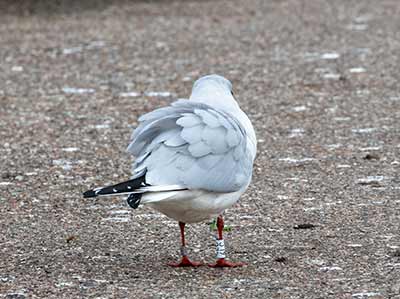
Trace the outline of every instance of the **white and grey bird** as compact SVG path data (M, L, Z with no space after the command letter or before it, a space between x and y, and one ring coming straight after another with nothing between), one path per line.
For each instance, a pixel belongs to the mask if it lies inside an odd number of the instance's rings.
M136 158L132 168L133 176L131 180L111 186L97 188L85 192L84 197L119 195L128 195L127 201L131 207L136 208L141 204L148 205L180 223L182 245L181 249L182 261L171 266L198 266L199 264L189 260L186 254L184 232L185 224L198 222L217 217L218 236L217 241L217 261L214 267L229 267L243 265L239 263L232 263L225 259L225 251L222 233L224 225L221 213L236 203L250 184L254 160L256 155L256 136L250 120L240 108L233 95L231 82L220 75L210 75L199 78L194 84L190 98L178 100L167 106L148 113L139 118L139 125L134 131L127 150Z

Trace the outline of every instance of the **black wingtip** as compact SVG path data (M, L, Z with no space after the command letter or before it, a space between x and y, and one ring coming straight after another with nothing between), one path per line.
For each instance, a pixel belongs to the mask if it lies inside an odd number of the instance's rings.
M141 199L142 195L143 194L135 194L133 193L128 196L127 201L130 207L134 208L132 209L137 209L140 204Z
M83 193L83 195L84 198L89 198L96 197L97 195L95 191L93 190L89 190Z

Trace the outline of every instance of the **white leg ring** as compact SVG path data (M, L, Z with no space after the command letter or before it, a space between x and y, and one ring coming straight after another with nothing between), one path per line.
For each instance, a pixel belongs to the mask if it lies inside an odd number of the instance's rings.
M218 240L217 238L216 243L216 255L219 260L219 258L223 258L227 257L225 255L225 247L224 240Z

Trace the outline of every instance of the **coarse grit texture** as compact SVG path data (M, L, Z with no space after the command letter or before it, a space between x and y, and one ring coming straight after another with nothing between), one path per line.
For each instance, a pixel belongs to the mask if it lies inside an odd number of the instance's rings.
M333 298L400 298L400 209L400 71L400 2L396 0L339 0L153 1L51 1L5 0L0 3L0 296L7 299L42 298ZM141 114L189 95L193 81L210 72L221 74L233 82L235 95L255 126L258 140L258 152L251 186L238 203L223 215L231 230L225 233L228 257L233 261L247 262L247 266L233 269L212 269L206 266L193 269L172 269L165 264L179 259L179 229L177 223L146 207L131 210L123 198L82 199L82 192L96 186L126 180L130 175L131 158L125 151L131 133ZM187 226L188 251L191 259L210 263L215 260L215 235L206 223Z

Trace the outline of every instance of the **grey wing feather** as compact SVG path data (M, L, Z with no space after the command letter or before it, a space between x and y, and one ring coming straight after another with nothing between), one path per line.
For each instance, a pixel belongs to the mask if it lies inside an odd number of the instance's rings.
M226 129L225 129L221 126L213 128L207 126L204 129L201 136L202 140L212 148L212 152L215 154L221 154L227 152L229 148L229 144L227 143L226 136Z
M221 125L217 118L210 113L206 110L199 109L195 109L194 112L195 114L200 116L203 122L208 126L212 128L216 128L220 126L222 126Z
M199 116L192 114L185 114L184 116L179 118L176 122L178 125L184 128L189 128L201 124L202 122Z
M253 160L254 158L247 147L247 137L243 128L233 116L205 104L184 100L180 100L167 107L158 109L144 115L139 119L140 124L133 134L131 143L127 150L137 157L133 167L134 174L140 172L146 171L146 183L153 185L180 185L186 188L201 189L218 192L230 192L237 191L248 184L251 178Z
M188 149L190 153L193 157L197 158L205 156L209 154L212 154L212 150L210 146L206 144L203 140L200 140L199 142L191 144L188 147Z
M233 130L228 130L226 138L226 141L229 146L229 147L233 147L237 146L240 142L240 136L237 131Z
M201 124L196 126L190 127L184 127L182 128L181 137L185 140L190 144L194 144L200 142L202 139L202 133L205 125Z
M181 133L180 135L181 131L180 129L175 129L174 132L174 134L169 138L164 141L164 143L165 145L175 147L183 145L186 143L186 140L182 138Z

